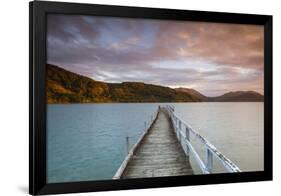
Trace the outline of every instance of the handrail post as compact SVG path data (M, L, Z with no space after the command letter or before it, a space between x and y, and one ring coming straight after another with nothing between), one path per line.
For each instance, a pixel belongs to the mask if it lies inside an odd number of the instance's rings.
M213 168L213 155L209 148L206 146L205 145L206 153L206 168L209 173L211 173Z
M186 139L189 144L190 141L190 132L188 127L186 127ZM189 154L189 148L187 144L186 147L188 156Z
M181 126L182 128L181 124L182 125L180 120L179 119L178 132L178 138L181 144Z
M130 137L126 136L126 144L127 154L129 154L129 138Z

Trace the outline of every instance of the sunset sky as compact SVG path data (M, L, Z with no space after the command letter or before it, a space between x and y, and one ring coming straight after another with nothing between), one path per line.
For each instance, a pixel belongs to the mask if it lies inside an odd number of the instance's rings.
M245 90L253 90L263 94L263 58L263 42L264 38L263 31L263 26L251 25L226 24L195 22L184 22L174 21L118 18L85 16L57 15L48 15L47 48L47 63L56 65L73 72L90 77L95 80L110 82L136 81L172 87L182 87L193 88L208 96L216 96L230 91Z

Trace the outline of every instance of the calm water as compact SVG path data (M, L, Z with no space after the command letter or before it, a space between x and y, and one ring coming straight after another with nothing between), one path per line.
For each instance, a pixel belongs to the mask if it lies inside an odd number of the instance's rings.
M69 104L65 105L48 105L47 134L48 141L47 164L47 172L48 182L64 182L79 181L111 179L122 162L126 155L126 136L130 136L130 145L134 144L143 131L145 126L144 122L149 121L157 109L159 104ZM252 171L263 170L263 103L174 103L176 113L206 138L244 171ZM195 140L194 144L199 151L201 156L204 157L204 152L201 146ZM215 164L215 172L224 172L220 168L219 164ZM200 173L193 160L192 163L193 167L196 173Z

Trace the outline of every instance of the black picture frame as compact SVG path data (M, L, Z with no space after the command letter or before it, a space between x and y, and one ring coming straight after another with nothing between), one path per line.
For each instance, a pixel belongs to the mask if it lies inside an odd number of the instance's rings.
M148 188L212 184L223 183L246 182L272 180L272 77L272 16L265 15L240 14L213 12L164 9L101 5L85 4L54 2L34 1L29 3L29 22L30 26L29 39L29 66L30 73L29 116L29 193L33 195L42 194L74 193L83 192ZM264 25L264 111L264 171L235 173L184 176L170 177L161 177L137 179L90 181L63 183L55 183L47 184L46 179L46 93L45 89L46 59L46 17L48 13L93 15L120 17L159 19L199 21L225 23L254 24Z

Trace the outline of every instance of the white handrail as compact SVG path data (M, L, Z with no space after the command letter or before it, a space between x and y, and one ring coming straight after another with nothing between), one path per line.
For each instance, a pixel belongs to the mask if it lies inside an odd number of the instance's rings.
M174 127L175 132L180 143L186 154L187 155L189 156L189 152L191 152L196 161L200 168L203 173L206 174L212 173L213 167L213 161L214 155L224 167L227 171L232 173L237 172L241 172L241 170L229 159L218 150L211 143L192 128L189 124L185 122L177 116L174 112L174 107L167 105L169 106L165 106L162 108L166 109L172 121L172 123ZM190 141L190 133L192 133L204 146L206 153L206 160L204 163L200 157L193 146L192 145ZM185 133L182 131L185 130ZM186 146L186 151L185 149Z

